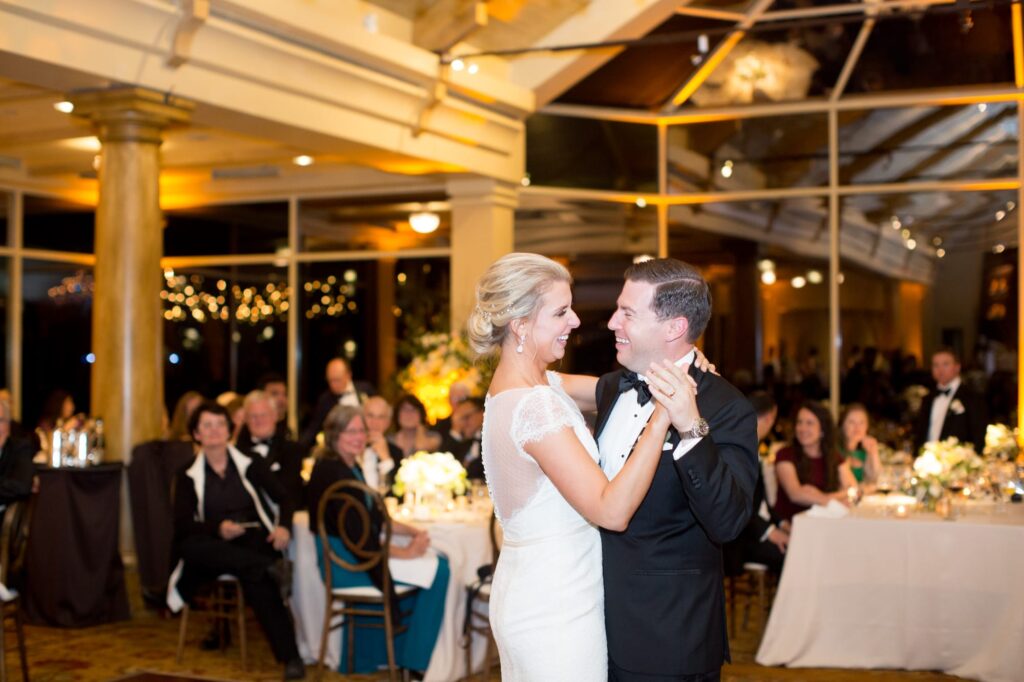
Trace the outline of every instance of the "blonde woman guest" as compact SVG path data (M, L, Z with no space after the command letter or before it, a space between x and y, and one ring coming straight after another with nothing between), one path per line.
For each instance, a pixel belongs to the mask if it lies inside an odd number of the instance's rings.
M601 681L608 675L604 615L601 540L597 526L623 531L646 494L659 462L671 418L665 404L695 390L683 371L668 364L649 367L650 390L658 404L622 471L610 482L600 467L597 446L578 407L595 408L596 378L561 375L546 368L562 359L571 335L581 322L572 308L571 278L564 266L536 254L512 253L493 263L477 283L475 308L468 322L469 341L475 353L500 356L486 401L482 448L487 482L505 538L495 574L490 603L490 623L499 648L503 681L579 680Z

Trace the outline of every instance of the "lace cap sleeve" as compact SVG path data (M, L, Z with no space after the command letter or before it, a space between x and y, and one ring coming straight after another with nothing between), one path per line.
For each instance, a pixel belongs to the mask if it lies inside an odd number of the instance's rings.
M537 441L552 433L575 426L574 412L551 387L539 387L530 391L519 402L515 409L512 419L511 435L514 443L520 448L531 442Z

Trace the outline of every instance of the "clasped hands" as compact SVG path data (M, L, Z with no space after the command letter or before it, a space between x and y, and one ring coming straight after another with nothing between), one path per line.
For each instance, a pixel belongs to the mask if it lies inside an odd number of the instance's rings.
M291 538L289 529L278 526L267 536L266 541L272 544L275 550L282 551L288 546ZM222 538L229 541L241 536L245 533L246 526L231 520L223 520L219 527L219 533Z
M678 366L669 360L652 363L645 375L648 380L648 385L656 402L655 412L652 416L652 423L663 425L668 421L680 434L689 431L700 416L696 401L697 388L695 381L688 373L691 364L687 363Z

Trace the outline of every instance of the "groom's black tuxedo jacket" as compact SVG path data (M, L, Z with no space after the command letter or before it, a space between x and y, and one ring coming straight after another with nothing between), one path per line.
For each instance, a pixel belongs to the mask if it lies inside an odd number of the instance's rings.
M669 433L670 449L664 450L650 490L624 532L602 531L606 626L609 658L620 678L624 672L671 677L717 671L729 657L725 617L721 544L740 536L752 512L752 500L758 472L756 418L751 406L741 393L721 377L691 367L690 373L697 382L697 404L701 415L709 422L712 431L678 461L671 456L681 436L672 428ZM599 438L616 401L621 370L602 376L597 385L598 415L596 433ZM617 456L603 451L602 457Z

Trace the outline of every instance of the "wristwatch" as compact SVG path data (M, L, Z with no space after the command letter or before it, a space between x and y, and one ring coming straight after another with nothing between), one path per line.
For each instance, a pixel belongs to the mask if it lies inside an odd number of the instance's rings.
M687 432L679 434L683 438L687 438L691 439L698 438L702 438L706 436L710 433L710 426L706 419L699 417L698 418Z

